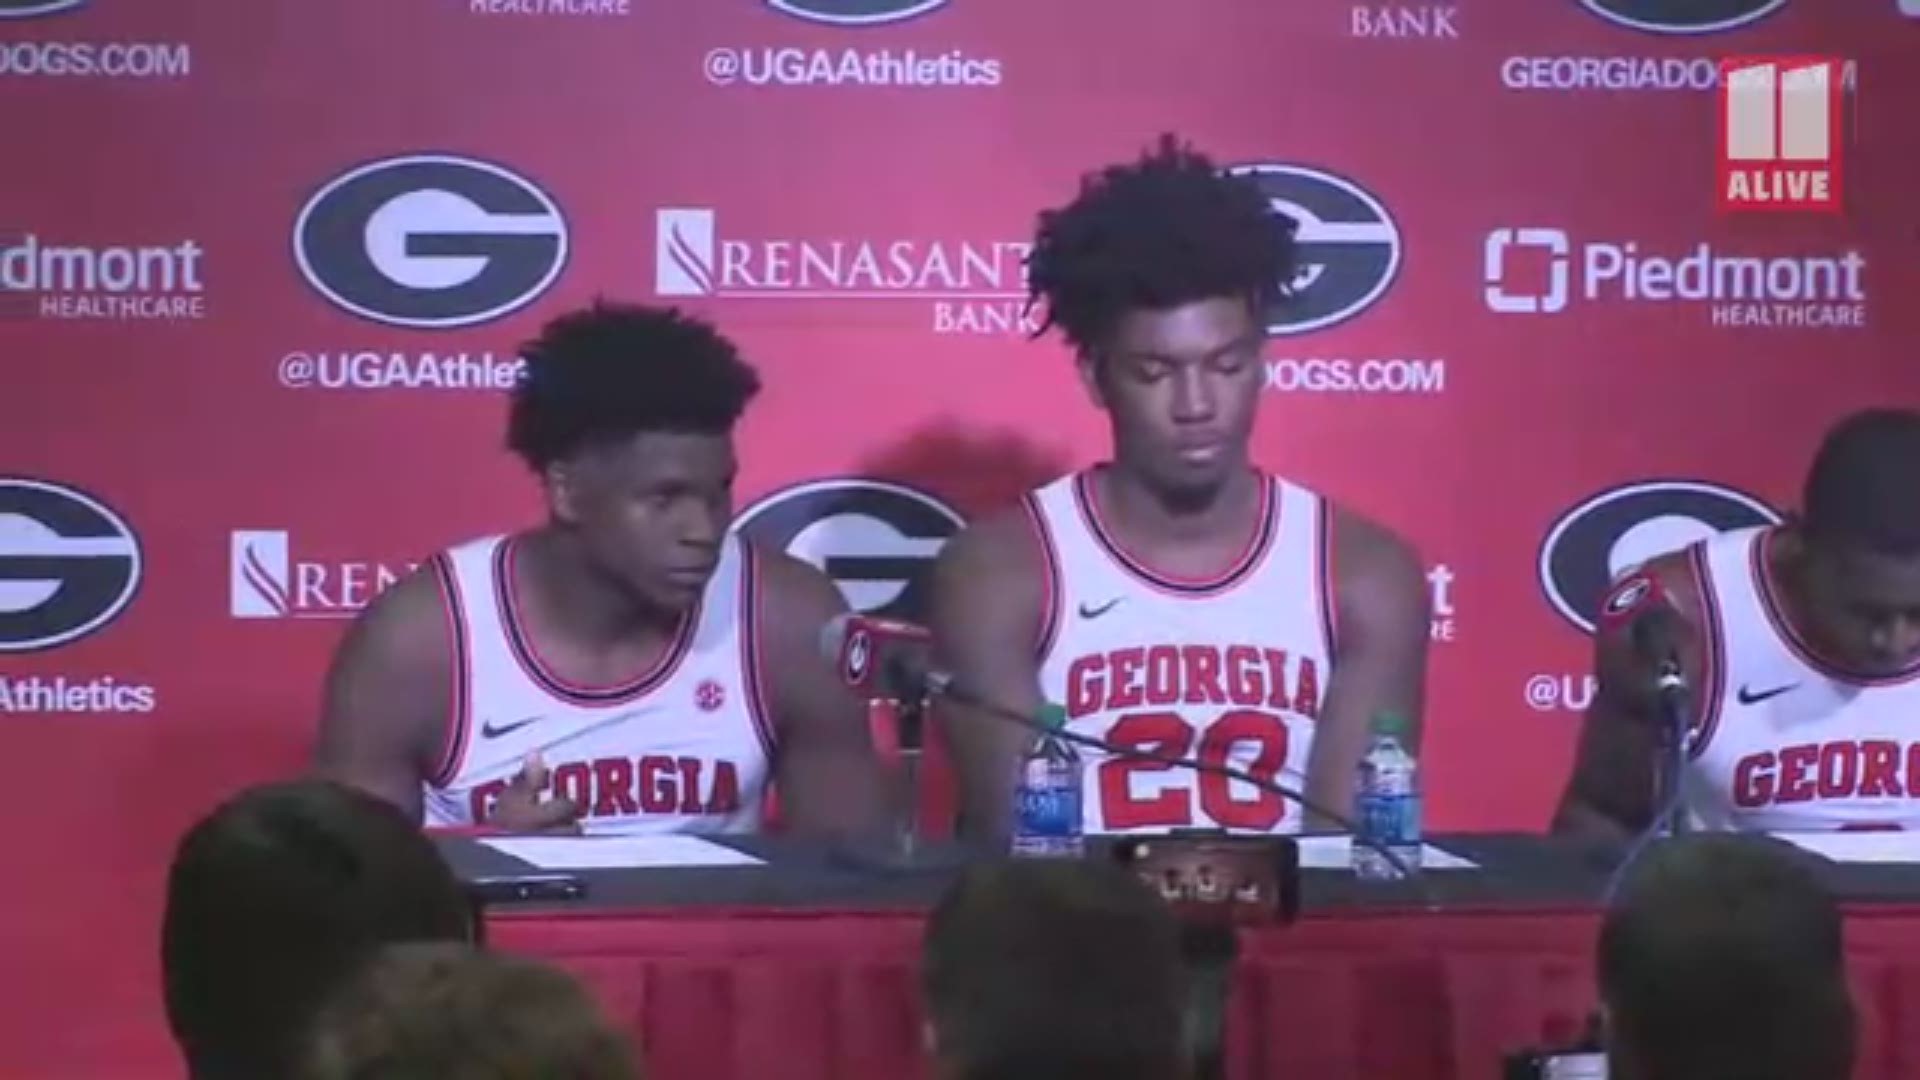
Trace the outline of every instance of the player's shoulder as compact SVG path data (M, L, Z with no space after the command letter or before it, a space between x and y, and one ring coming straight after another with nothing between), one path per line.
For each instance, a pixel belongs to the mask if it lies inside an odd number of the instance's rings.
M1379 588L1409 590L1425 595L1425 570L1418 550L1409 538L1382 522L1325 496L1319 496L1323 513L1330 525L1329 531L1336 587L1342 590Z
M1038 579L1042 573L1044 556L1031 509L1024 499L1014 504L994 510L971 521L943 546L937 558L938 573L957 575L975 582Z

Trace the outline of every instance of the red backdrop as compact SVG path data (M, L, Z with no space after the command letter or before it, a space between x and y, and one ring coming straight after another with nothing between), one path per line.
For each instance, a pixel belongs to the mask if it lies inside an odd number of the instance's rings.
M1254 173L1304 225L1303 306L1276 316L1258 458L1403 530L1432 566L1436 615L1427 763L1435 828L1535 828L1545 821L1586 691L1584 617L1611 563L1788 506L1819 431L1845 409L1920 392L1914 197L1920 190L1920 26L1912 0L1506 0L1472 5L1068 0L332 0L0 0L0 108L8 138L0 204L0 727L15 818L0 917L0 1068L39 1075L114 1075L163 1049L152 987L156 900L171 839L224 792L303 762L324 661L353 608L431 549L537 518L535 486L500 446L513 351L545 317L597 295L672 299L719 320L765 371L769 390L745 423L743 488L753 528L827 565L859 606L914 613L913 575L963 517L1105 450L1104 422L1079 393L1064 349L1021 337L1019 256L1039 208L1068 198L1080 171L1133 154L1165 128ZM1843 215L1717 214L1715 61L1729 55L1810 52L1853 60Z

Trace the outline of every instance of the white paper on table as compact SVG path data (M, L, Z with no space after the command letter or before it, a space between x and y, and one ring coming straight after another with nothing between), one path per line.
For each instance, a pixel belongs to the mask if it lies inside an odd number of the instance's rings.
M483 838L480 843L542 869L614 869L640 867L707 867L764 865L764 861L724 846L693 836L669 835L662 836L542 837Z
M1920 863L1920 833L1893 831L1865 831L1860 832L1784 832L1772 834L1777 838L1838 862L1851 863Z
M1351 868L1351 837L1346 834L1303 836L1296 838L1300 854L1301 869L1334 869L1345 870ZM1421 870L1446 870L1479 869L1477 864L1430 845L1421 845Z

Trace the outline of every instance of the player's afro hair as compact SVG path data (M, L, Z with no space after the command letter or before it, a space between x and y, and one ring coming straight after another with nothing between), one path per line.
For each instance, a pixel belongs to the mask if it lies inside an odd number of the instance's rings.
M507 445L536 471L586 449L649 432L716 434L730 432L761 386L756 372L711 325L676 310L598 301L591 307L559 316L544 326L538 337L521 348L525 368L511 396Z
M1294 220L1276 212L1251 180L1224 174L1214 162L1167 134L1135 163L1107 167L1082 179L1078 196L1065 207L1041 212L1035 243L1028 259L1029 306L1044 300L1047 315L1038 333L1057 326L1082 355L1097 354L1125 313L1139 309L1164 309L1222 296L1246 297L1257 315L1282 296L1294 272Z
M1810 537L1900 557L1920 555L1920 412L1879 407L1857 412L1839 421L1826 435L1810 469L1803 496L1804 527Z

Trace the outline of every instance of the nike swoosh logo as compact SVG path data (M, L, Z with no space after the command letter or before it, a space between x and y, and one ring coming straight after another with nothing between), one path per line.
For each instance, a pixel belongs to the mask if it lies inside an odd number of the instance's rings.
M1078 606L1078 613L1081 618L1088 619L1096 618L1111 610L1121 602L1124 597L1118 597L1098 606L1093 606L1083 602Z
M1743 685L1739 690L1737 696L1740 705L1753 705L1787 693L1798 688L1800 684L1794 683L1763 691L1755 692L1749 687Z
M481 733L484 738L490 739L499 738L536 722L544 717L534 716L508 724L496 725L489 721L483 722Z

